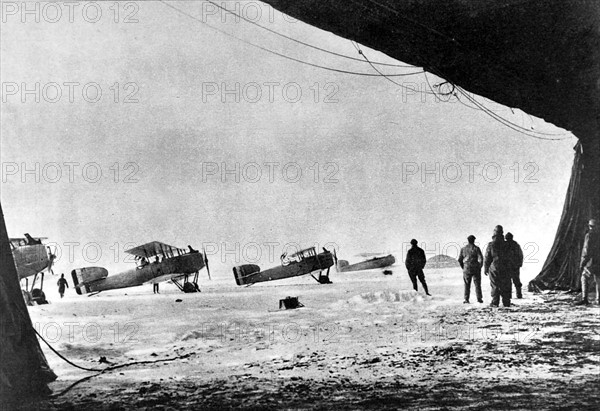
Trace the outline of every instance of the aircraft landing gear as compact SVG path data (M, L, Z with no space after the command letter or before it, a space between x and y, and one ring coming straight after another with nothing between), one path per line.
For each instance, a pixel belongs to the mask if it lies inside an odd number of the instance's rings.
M25 280L25 288L22 292L27 305L34 305L34 303L38 305L47 304L49 303L46 298L45 294L43 291L44 274L45 273L41 272L41 283L39 288L35 288L36 281L40 273L36 274L35 275L32 282L31 288L28 292L29 286L29 282L27 277Z
M311 273L311 275L318 283L323 284L330 284L332 283L329 278L329 276L330 268L327 268L327 272L324 276L323 273L323 271L320 271L319 274L318 278L314 277Z
M35 288L31 290L31 300L39 305L45 304L49 304L46 298L45 294L41 289Z
M197 282L198 278L198 272L196 272L194 276L193 281L188 281L188 277L187 274L184 278L184 280L183 284L179 283L179 281L175 280L173 280L173 282L181 291L185 293L189 293L200 292L200 289Z
M189 293L200 292L199 286L194 282L186 282L183 284L182 291L185 293Z

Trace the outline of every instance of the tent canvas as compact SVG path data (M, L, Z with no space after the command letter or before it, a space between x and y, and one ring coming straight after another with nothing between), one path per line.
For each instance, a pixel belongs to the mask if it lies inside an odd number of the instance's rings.
M41 349L33 328L27 308L24 301L12 255L1 205L0 206L0 350L0 405L5 405L18 400L46 395L50 393L47 384L56 379L56 375L51 370Z

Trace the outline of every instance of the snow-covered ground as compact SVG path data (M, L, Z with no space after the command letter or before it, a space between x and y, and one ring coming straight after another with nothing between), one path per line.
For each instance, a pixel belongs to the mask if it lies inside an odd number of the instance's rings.
M485 304L462 304L462 272L458 269L425 270L432 297L413 291L405 269L395 265L391 276L382 275L382 270L331 274L332 284L320 285L308 276L245 287L235 287L232 274L201 281L201 294L182 294L171 284L161 284L161 294L153 295L151 285L102 293L91 297L77 295L70 289L63 300L47 291L51 304L29 308L34 326L61 354L81 366L95 369L141 361L153 361L104 372L61 393L75 382L94 373L73 368L40 343L52 368L59 377L50 387L60 396L44 403L44 407L101 406L196 408L227 407L374 408L434 408L448 406L464 408L549 408L563 404L583 409L599 404L600 341L598 333L599 307L581 308L570 305L571 296L557 295L536 296L528 293L510 309L491 309L489 279L482 277ZM296 295L305 307L294 310L279 310L279 299ZM525 287L532 274L523 274ZM477 301L472 290L471 301Z

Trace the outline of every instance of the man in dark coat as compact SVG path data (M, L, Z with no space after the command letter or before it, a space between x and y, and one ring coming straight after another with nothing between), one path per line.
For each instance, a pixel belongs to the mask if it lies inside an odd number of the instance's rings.
M59 279L57 283L58 287L58 290L61 298L63 298L65 291L65 287L68 288L68 283L66 279L64 278L64 274L61 274L61 278Z
M600 303L600 234L597 230L595 219L590 219L588 226L588 232L586 233L584 243L580 265L580 269L582 270L581 280L582 288L582 299L577 305L589 305L588 292L592 281L595 281L596 287L596 303Z
M481 286L481 269L483 265L483 256L479 247L474 244L476 237L470 234L467 239L469 243L461 249L458 261L463 270L464 290L464 303L469 304L471 282L473 281L475 285L475 290L478 302L483 304L483 300Z
M490 280L492 301L490 305L497 308L501 297L504 307L510 307L511 293L511 287L512 289L510 274L507 267L508 253L504 238L502 226L496 226L493 237L493 241L488 244L484 261L484 273L489 276Z
M418 291L417 278L419 279L425 291L426 295L430 295L428 289L423 270L426 264L426 259L425 252L421 248L417 246L418 243L416 239L411 240L412 247L408 251L406 256L405 265L407 269L415 291Z
M509 254L508 263L508 268L510 275L512 281L515 287L516 293L516 298L521 299L522 297L522 284L520 280L520 269L523 263L523 254L522 250L520 246L517 242L513 240L513 234L509 232L506 235L506 246Z

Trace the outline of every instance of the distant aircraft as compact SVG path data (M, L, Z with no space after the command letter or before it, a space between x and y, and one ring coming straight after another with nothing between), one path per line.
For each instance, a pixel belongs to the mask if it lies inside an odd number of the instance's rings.
M389 254L390 255L379 257L375 257L369 260L353 264L350 265L347 260L336 260L336 268L338 272L343 272L356 271L367 270L372 269L383 268L393 265L395 263L395 259L393 255ZM364 252L362 255L366 255Z
M309 274L318 282L322 284L332 283L329 279L329 273L330 269L334 264L333 254L324 248L324 252L317 254L316 249L313 247L298 252L291 255L281 255L281 266L268 269L264 271L260 271L260 266L251 264L238 266L232 268L237 285L250 285L259 282L271 281ZM316 277L311 273L318 271L320 276ZM323 270L327 270L327 274L323 275Z
M39 237L33 238L27 233L21 238L10 238L9 241L16 269L20 280L25 279L25 292L29 293L33 300L41 302L45 301L42 289L43 289L44 271L47 271L53 274L52 270L52 266L56 257L51 251L50 248L42 244L42 240L48 239L45 237ZM35 288L36 282L40 273L41 278L39 289ZM29 289L29 277L34 276L31 285Z
M71 273L77 294L97 293L107 290L138 286L144 284L157 283L170 280L182 291L188 293L200 291L197 281L200 270L205 266L210 279L210 274L206 252L201 253L189 246L189 250L182 249L155 241L124 251L136 257L138 267L108 277L108 271L101 267L89 267L74 269ZM193 273L193 279L189 279Z

